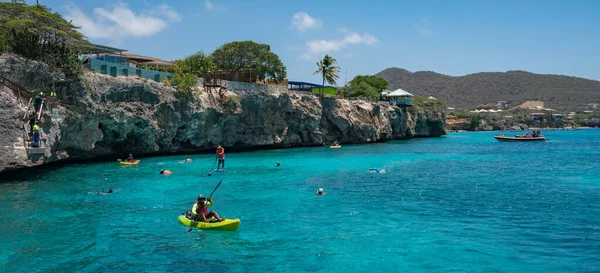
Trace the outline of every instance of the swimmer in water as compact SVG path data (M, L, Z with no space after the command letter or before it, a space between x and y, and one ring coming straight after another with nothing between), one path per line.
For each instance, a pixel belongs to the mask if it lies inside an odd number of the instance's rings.
M167 170L162 170L161 169L160 174L168 175L172 174L171 171Z
M320 188L318 189L316 194L319 195L325 195L326 194L323 189L324 188Z
M374 168L369 168L369 172L374 173L384 174L388 172L386 169L378 170L380 169Z
M276 166L279 167L280 166L280 162L276 162Z
M187 162L192 162L192 159L191 158L187 158L186 161Z

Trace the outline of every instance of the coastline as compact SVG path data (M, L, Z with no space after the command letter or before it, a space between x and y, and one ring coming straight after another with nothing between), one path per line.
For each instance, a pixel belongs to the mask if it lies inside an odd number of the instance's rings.
M312 93L295 91L276 91L223 90L200 89L191 97L186 97L172 87L160 83L128 77L114 77L86 71L81 82L61 82L59 74L54 73L45 65L18 57L3 55L0 59L0 71L10 71L6 76L28 90L40 90L55 83L59 101L51 110L44 111L39 122L45 133L47 141L43 155L32 157L23 146L24 140L21 133L24 121L22 117L26 109L16 94L3 87L0 98L7 107L4 115L0 116L0 123L11 125L0 132L7 137L0 140L0 146L5 146L8 152L0 158L0 172L57 162L79 162L120 158L129 153L139 157L148 156L210 152L218 145L222 145L229 151L325 146L337 139L340 144L357 143L372 143L417 137L437 137L445 134L443 113L425 109L403 108L364 101L320 97Z

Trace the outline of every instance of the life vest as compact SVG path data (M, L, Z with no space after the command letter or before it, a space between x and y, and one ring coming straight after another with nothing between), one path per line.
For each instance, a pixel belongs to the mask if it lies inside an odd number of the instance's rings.
M208 212L207 213L207 208L205 203L202 209L201 208L199 202L195 202L195 203L197 206L195 213L198 214L202 213L202 214L206 216Z

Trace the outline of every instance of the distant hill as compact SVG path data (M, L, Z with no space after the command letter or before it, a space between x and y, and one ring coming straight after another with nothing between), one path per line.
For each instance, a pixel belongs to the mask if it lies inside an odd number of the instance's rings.
M478 73L455 77L428 71L411 72L401 68L388 68L376 74L387 81L389 90L401 88L416 95L431 96L444 100L448 105L460 108L474 108L483 103L495 103L499 101L507 101L510 107L514 107L528 100L544 100L546 108L563 109L570 110L589 103L600 103L600 81L589 80L582 78L558 75L536 74L524 71L510 71L506 72Z

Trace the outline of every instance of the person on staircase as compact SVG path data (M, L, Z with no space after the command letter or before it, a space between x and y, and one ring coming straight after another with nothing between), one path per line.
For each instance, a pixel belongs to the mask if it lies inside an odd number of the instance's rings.
M38 113L42 105L43 99L43 92L40 92L34 99L34 109L36 114Z
M33 129L35 125L36 121L35 120L36 118L35 113L30 113L29 120L29 133L31 134L33 133Z
M33 127L33 138L32 147L37 148L39 148L40 147L41 133L38 125L36 123Z

